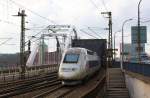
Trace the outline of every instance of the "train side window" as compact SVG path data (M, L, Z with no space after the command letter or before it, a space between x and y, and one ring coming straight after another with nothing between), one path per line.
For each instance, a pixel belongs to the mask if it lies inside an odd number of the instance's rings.
M99 65L99 62L97 61L89 61L89 67L93 67Z
M92 55L95 53L91 51L87 51L87 54Z

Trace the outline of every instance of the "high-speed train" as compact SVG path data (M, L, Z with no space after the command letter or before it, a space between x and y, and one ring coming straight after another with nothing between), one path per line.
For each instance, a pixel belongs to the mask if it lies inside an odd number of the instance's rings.
M61 81L62 79L62 84L64 85L81 83L85 80L91 76L97 71L99 70L101 65L100 63L100 59L96 53L97 52L94 52L90 50L83 48L73 47L75 48L70 48L65 51L62 58L59 69L58 76Z

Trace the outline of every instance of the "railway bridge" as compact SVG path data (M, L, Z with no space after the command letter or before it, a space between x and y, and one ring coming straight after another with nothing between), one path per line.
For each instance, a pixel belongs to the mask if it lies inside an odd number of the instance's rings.
M44 67L40 66L41 67L34 67L26 70L26 78L24 79L19 78L20 76L18 72L13 70L9 71L9 74L7 71L2 73L1 74L0 79L1 77L0 84L1 89L0 92L0 98L4 98L8 97L13 98L149 98L149 91L150 87L149 82L150 84L150 77L149 79L150 74L149 69L150 71L150 65L148 64L128 63L124 63L123 71L122 69L121 71L119 62L114 62L112 67L107 69L107 70L103 68L85 83L74 86L65 86L61 85L61 81L57 78L57 75L58 65L48 65Z
M96 73L90 78L82 84L71 86L65 86L61 84L61 80L58 79L58 71L61 55L57 52L42 52L45 53L43 61L43 65L38 65L38 54L35 54L35 60L32 60L32 64L37 66L30 66L26 67L26 70L24 74L25 78L21 78L21 70L19 66L6 68L6 67L0 69L0 98L150 98L150 93L149 95L150 87L150 65L148 64L131 63L127 62L123 62L123 69L120 69L120 62L114 61L112 62L112 66L107 65L107 61L105 53L106 53L106 40L90 40L90 41L86 39L87 40L80 40L73 42L72 46L75 47L83 47L97 52L99 56L104 59L101 59L102 65L99 71L99 72Z

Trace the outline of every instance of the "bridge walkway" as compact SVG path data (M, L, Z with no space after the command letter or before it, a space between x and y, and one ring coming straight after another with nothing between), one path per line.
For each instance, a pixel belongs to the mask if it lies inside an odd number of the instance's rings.
M126 87L124 74L121 70L120 68L110 68L108 69L107 80L107 86L108 84L106 94L106 98L130 98L129 95L128 89Z

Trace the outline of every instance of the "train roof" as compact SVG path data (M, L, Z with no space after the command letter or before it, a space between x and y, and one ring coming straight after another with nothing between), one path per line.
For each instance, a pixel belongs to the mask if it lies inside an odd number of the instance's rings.
M99 56L100 57L101 57L105 56L106 50L106 46L107 42L106 44L106 39L75 39L77 40L73 40L72 43L72 47L80 47L85 48L92 51L96 52Z
M84 48L80 47L73 47L71 48L67 48L70 50L74 49L81 50L85 50L89 51L94 52L94 51Z
M95 53L96 55L96 52L90 50L85 48L77 47L71 47L73 48L68 48L66 51L70 53L74 53L72 51L73 49L75 53L80 53L83 49L83 51L87 51L88 53L93 54Z

